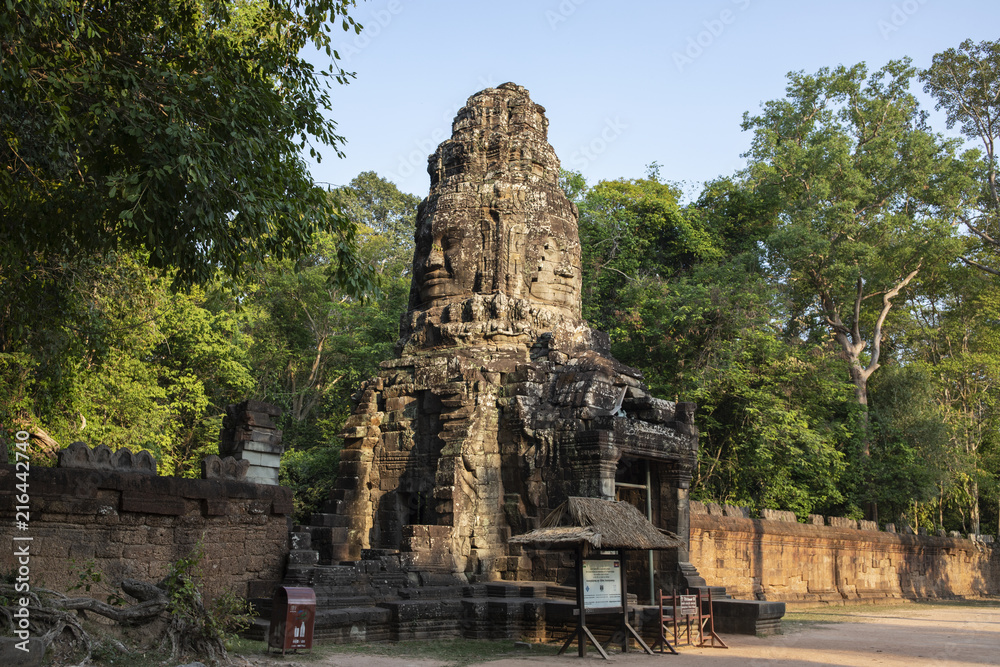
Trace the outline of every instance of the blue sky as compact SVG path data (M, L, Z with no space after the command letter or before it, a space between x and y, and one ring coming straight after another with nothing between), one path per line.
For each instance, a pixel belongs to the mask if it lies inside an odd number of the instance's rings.
M527 87L534 101L546 107L550 140L565 168L581 171L591 185L602 179L643 177L648 163L659 162L661 178L680 183L693 196L703 182L741 169L751 136L739 128L744 111L756 112L762 102L784 96L787 72L866 62L872 71L892 59L910 56L918 67L928 66L934 54L970 38L976 41L1000 39L1000 4L994 0L797 1L715 0L708 2L553 0L486 2L478 0L361 0L352 15L366 27L361 36L338 32L335 44L347 69L358 74L352 84L333 87L331 116L346 139L344 160L325 148L322 163L310 167L316 181L341 186L363 171L374 170L408 192L424 198L429 187L426 158L449 135L452 118L468 97L484 88L511 81ZM939 114L931 122L941 132L947 131Z

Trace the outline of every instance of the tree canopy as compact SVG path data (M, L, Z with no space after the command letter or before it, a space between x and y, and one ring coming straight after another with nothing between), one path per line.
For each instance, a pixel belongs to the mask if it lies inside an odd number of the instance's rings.
M765 103L761 115L744 117L743 128L755 132L746 175L753 189L777 198L779 211L767 243L769 265L785 278L785 285L807 327L821 327L829 331L847 360L859 403L867 406L867 381L880 365L884 332L894 299L915 280L923 267L957 254L950 229L961 208L968 183L964 165L956 159L954 142L944 141L928 129L908 86L916 71L905 60L892 62L869 76L865 65L820 70L816 75L790 74L787 98Z
M1000 41L975 43L967 39L957 49L951 48L935 55L930 67L920 73L920 79L925 82L924 89L936 99L936 108L945 110L949 129L957 125L968 139L981 143L983 152L978 171L981 181L981 189L970 203L963 220L967 227L993 255L993 263L1000 252L1000 193L997 182L997 163L996 144L1000 136ZM1000 275L1000 269L966 255L963 261L994 275Z
M339 235L337 281L358 294L370 286L370 276L354 258L352 224L311 180L300 151L307 146L313 154L325 145L338 152L343 139L322 112L331 105L327 76L344 84L351 75L339 68L330 33L333 29L361 30L347 13L354 0L233 0L229 2L158 0L92 1L76 0L32 0L12 4L0 17L0 47L5 63L0 72L0 149L5 167L0 173L0 205L6 222L0 230L4 267L18 267L30 261L61 261L75 256L144 250L148 265L170 273L178 285L209 281L218 270L237 277L269 257L298 257L319 229ZM308 43L331 53L330 71L320 72L298 54Z

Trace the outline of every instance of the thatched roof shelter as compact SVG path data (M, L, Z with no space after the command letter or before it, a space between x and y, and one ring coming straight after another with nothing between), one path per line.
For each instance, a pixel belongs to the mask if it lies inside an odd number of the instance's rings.
M669 549L684 545L682 540L675 535L656 527L632 505L626 502L605 500L597 498L572 497L554 509L543 521L539 529L510 538L510 543L528 545L538 548L567 548L587 544L600 550L639 549Z

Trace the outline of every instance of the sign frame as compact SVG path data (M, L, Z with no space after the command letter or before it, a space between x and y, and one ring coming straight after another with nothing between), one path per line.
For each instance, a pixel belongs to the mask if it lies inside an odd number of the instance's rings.
M698 595L678 595L679 600L678 609L678 616L697 616L699 611L698 606Z
M621 608L622 592L622 566L621 559L616 557L583 558L582 565L582 578L584 589L584 602L586 610L612 610Z

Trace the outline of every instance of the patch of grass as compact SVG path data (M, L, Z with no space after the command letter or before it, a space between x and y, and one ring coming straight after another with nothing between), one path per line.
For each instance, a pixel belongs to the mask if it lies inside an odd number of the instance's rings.
M312 652L288 653L284 656L271 652L271 658L275 663L292 662L308 663L321 660L332 655L363 655L408 658L426 658L447 662L450 667L465 667L516 656L556 655L560 646L549 644L532 644L530 649L516 648L513 640L477 640L451 639L446 640L411 640L394 642L339 644L325 643L315 643ZM240 640L240 646L234 646L230 654L257 655L267 652L263 641Z
M926 606L945 606L968 607L995 608L1000 607L1000 598L996 597L985 598L969 600L962 599L944 600L923 600L914 602L913 605Z

